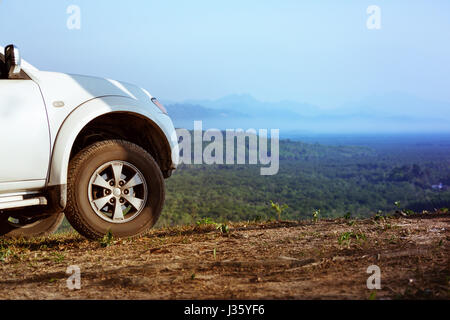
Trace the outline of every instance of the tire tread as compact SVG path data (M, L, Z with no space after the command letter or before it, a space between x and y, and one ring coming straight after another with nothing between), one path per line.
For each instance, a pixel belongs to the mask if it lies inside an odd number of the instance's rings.
M75 195L76 191L74 187L77 173L87 159L97 154L106 148L110 148L119 145L140 153L150 161L154 162L159 169L159 167L153 157L145 150L141 147L126 140L105 140L89 146L79 152L71 161L69 165L69 169L67 192L67 205L65 210L65 214L67 219L75 230L79 232L83 236L89 239L96 240L104 236L91 228L87 222L84 219L77 204ZM141 237L151 229L152 225L133 236L127 237L132 239ZM157 210L161 211L164 200L165 187L162 187L162 201L160 201L160 206ZM158 169L160 183L164 186L164 180L161 171Z

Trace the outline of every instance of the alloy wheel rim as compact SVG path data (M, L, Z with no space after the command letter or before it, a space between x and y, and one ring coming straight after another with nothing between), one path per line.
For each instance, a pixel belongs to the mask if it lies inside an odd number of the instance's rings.
M148 188L143 174L133 165L125 161L119 160L115 160L106 163L97 168L91 176L88 187L88 194L89 202L93 210L99 217L108 222L117 224L129 222L141 214L146 204L148 195Z

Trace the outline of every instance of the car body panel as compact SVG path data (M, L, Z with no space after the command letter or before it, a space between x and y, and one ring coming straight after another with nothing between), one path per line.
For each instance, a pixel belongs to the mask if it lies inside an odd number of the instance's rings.
M167 139L167 143L171 146L172 152L172 163L178 164L178 145L177 136L171 120L168 116L161 113L157 116L149 109L147 104L141 102L128 97L112 96L108 96L91 100L80 106L67 117L61 127L53 150L49 181L49 185L64 185L67 180L67 171L71 148L79 132L91 121L99 116L114 112L126 112L142 116L155 123L162 131Z
M42 179L40 180L26 180L22 181L8 182L0 183L0 198L4 196L8 196L12 193L31 191L37 191L42 189L46 187L47 179Z
M47 109L50 127L52 146L53 146L58 132L62 124L70 113L79 106L86 102L99 97L114 96L129 98L126 102L139 101L147 106L149 112L157 115L162 113L151 101L151 96L147 95L143 89L133 85L113 80L93 77L50 72L33 72L32 77L40 87L42 91Z
M50 142L48 122L45 105L38 85L31 80L14 80L2 79L0 82L0 115L1 123L0 127L1 147L0 184L12 182L24 181L41 180L46 178L49 166L50 146Z
M161 129L172 152L172 169L178 162L178 144L176 132L168 115L163 113L152 101L152 97L146 90L131 84L103 78L42 71L22 60L22 69L32 80L0 80L0 96L5 89L7 81L15 81L18 85L22 81L34 89L33 97L27 97L19 94L20 99L25 99L21 103L30 107L26 114L22 113L13 116L22 119L21 123L14 122L16 134L23 136L18 139L10 137L6 144L2 141L2 147L13 148L14 152L32 159L37 164L26 169L21 173L13 172L0 176L0 195L12 192L35 190L46 187L57 186L63 186L67 185L68 168L72 147L78 135L87 124L98 117L111 113L118 112L133 114L145 119ZM14 112L0 105L0 121L4 120L1 112ZM37 94L39 94L40 104L36 109L31 106L36 104ZM17 168L24 167L23 161L17 161ZM12 123L0 132L5 135ZM22 153L16 149L29 149ZM8 181L16 177L17 181ZM0 47L2 53L4 48Z

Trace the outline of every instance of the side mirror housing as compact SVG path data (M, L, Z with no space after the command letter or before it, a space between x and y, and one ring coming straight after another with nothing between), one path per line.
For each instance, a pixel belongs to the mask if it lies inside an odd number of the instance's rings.
M15 79L20 78L21 70L21 58L19 49L16 46L12 45L8 45L5 49L5 58L6 72L8 76L9 79Z

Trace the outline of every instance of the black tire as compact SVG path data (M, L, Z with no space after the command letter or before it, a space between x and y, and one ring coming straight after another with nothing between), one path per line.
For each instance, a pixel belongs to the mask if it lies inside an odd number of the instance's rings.
M157 222L163 207L165 196L164 178L158 165L151 155L142 148L132 143L121 140L108 140L93 144L79 152L70 163L69 168L67 203L65 214L67 219L75 230L88 239L95 240L100 238L110 231L115 238L137 237L147 232ZM124 223L117 223L106 221L100 217L92 207L89 198L89 187L91 177L100 166L112 161L125 161L138 169L143 176L149 191L141 212L133 219Z
M7 238L24 238L28 239L30 238L47 236L55 232L61 224L64 218L64 213L57 213L42 218L28 219L24 217L18 217L16 213L13 217L7 214L9 213L3 213L0 220L0 236Z

